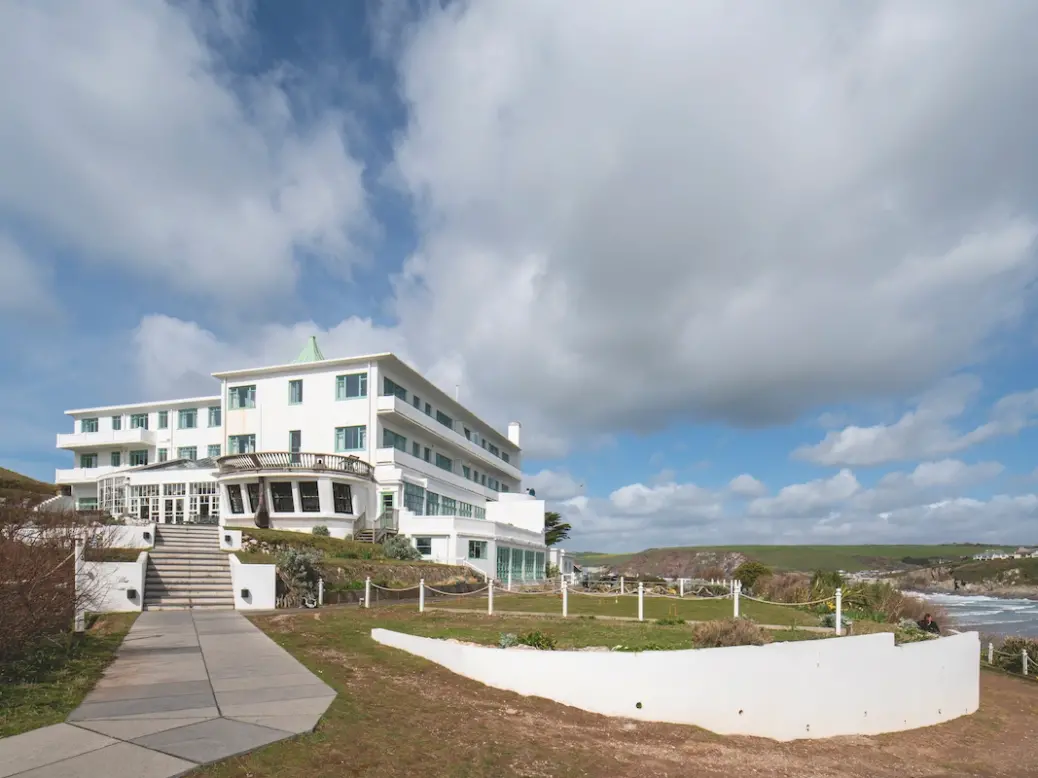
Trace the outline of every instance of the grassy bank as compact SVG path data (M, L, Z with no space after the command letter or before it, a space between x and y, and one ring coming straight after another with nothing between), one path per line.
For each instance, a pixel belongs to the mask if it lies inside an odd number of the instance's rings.
M137 614L109 614L93 619L87 632L80 638L48 640L35 651L17 661L0 666L0 737L5 737L63 721L72 710L79 705L113 659L116 650L135 619Z

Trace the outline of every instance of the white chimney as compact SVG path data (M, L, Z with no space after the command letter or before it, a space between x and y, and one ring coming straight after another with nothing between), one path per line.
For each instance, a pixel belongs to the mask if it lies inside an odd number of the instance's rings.
M521 423L514 421L509 423L507 436L509 441L519 448L520 446Z

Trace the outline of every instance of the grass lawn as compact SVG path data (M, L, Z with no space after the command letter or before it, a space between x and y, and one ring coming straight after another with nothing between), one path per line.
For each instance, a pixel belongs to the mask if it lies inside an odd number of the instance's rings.
M85 553L85 560L95 562L135 562L144 549L107 548L99 549L86 548Z
M688 598L681 600L644 597L644 615L646 619L680 618L689 621L702 621L733 617L733 602L729 599L702 599ZM757 603L743 599L740 603L740 614L764 624L784 626L819 626L820 616L794 607ZM588 615L637 617L637 596L598 597L570 593L568 608L570 615ZM502 594L495 592L494 611L517 611L561 614L561 595ZM486 596L471 597L452 597L435 603L446 607L469 608L487 611Z
M808 778L903 778L907 775L967 775L991 778L1022 774L1020 766L1033 762L1032 734L1038 724L1033 685L1000 675L984 673L982 706L977 714L938 727L877 737L777 743L756 738L722 737L696 728L603 717L543 700L489 688L412 655L375 644L369 630L378 627L431 636L449 635L488 643L500 633L538 629L555 635L561 645L579 645L590 640L632 644L641 638L659 643L678 638L686 628L575 619L571 621L431 612L423 614L404 606L369 610L342 608L254 617L253 621L337 691L338 695L315 732L192 772L193 778L473 778L577 778L629 778L660 775L718 778L754 775L792 775Z
M138 614L106 614L96 618L81 640L51 645L20 661L7 663L0 668L0 737L5 737L63 721L93 687L113 658L116 650Z

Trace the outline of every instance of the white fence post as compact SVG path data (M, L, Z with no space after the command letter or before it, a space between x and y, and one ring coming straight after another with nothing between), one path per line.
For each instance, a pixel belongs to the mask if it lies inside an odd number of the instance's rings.
M842 588L838 587L835 592L835 634L838 636L842 634Z
M568 617L568 588L564 580L562 586L562 614L563 618Z
M625 581L623 576L621 576L620 579L620 594L624 594L625 590Z
M324 584L323 577L319 577L318 584L318 596L317 598L319 606L323 606L324 602Z
M425 606L425 591L424 578L420 579L419 588L419 611L420 613L424 612Z
M987 660L989 664L993 664L994 654L993 642L989 642L988 647L987 656Z
M511 567L508 572L507 581L507 590L510 591L512 590L512 576Z
M733 582L732 588L733 598L733 610L735 618L739 618L740 612L740 589L737 583Z
M1029 659L1027 650L1023 648L1022 653L1022 665L1023 675L1028 675L1029 667Z
M74 557L74 603L75 607L74 614L74 628L76 633L83 633L85 630L85 615L80 588L84 567L84 540L80 537L75 538Z
M488 580L488 615L493 615L494 593L494 581L492 578Z
M365 581L364 608L370 608L371 581L370 576L368 576Z
M682 597L684 596L685 582L685 578L679 578L679 596Z
M639 580L638 587L638 621L644 621L644 594L643 583Z

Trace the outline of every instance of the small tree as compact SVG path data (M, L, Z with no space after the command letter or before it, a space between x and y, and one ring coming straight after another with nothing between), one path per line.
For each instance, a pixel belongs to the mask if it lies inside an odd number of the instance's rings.
M544 523L545 533L545 545L552 546L568 538L571 530L571 524L563 522L559 513L551 511L545 513Z
M389 559L403 560L407 561L414 560L420 560L422 557L421 553L414 547L406 536L400 535L396 535L385 542L383 546L383 552L385 557Z
M751 589L759 579L773 575L771 569L762 563L754 560L749 560L739 565L733 572L733 577L741 582L742 586L747 589Z

